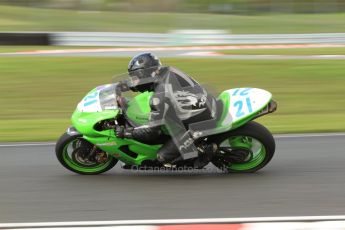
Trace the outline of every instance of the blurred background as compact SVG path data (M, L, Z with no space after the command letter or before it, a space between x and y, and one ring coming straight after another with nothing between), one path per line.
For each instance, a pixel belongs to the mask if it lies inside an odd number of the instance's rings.
M227 89L238 87L253 87L262 88L272 92L279 105L278 110L275 114L261 118L260 121L275 133L322 132L345 131L345 96L345 0L160 0L0 0L0 104L2 108L0 115L0 142L15 141L54 141L63 133L70 123L69 119L77 104L87 92L96 86L111 82L112 76L126 72L127 64L131 57L142 52L152 52L159 56L164 64L175 66L190 74L201 83L210 86L217 93Z
M105 11L152 12L173 12L196 13L213 13L236 14L252 14L269 13L273 12L278 13L327 13L342 12L345 8L345 3L341 0L330 0L326 1L318 0L212 0L160 0L162 1L154 0L2 0L3 4L28 7L49 8L61 9L78 10Z

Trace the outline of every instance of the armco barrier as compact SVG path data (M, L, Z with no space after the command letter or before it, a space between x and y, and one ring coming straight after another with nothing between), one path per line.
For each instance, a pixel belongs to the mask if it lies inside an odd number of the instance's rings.
M73 46L98 46L143 47L168 46L219 45L222 44L226 45L247 44L335 44L345 44L345 33L329 33L307 34L253 34L235 35L229 34L225 31L221 30L182 30L178 31L173 31L169 33L132 33L110 32L57 32L35 33L0 33L0 45L50 45Z
M330 33L308 34L254 34L236 35L228 34L223 31L214 31L210 30L204 31L174 31L173 32L164 34L160 33L126 33L82 32L68 32L52 33L52 44L57 45L86 46L141 46L168 46L191 45L218 45L222 44L226 45L233 44L233 45L240 44L308 44L312 43L317 44L345 44L345 33Z
M60 32L51 34L52 44L56 45L79 46L164 46L169 45L169 38L168 34L150 33L128 33L112 32L114 33L106 32Z

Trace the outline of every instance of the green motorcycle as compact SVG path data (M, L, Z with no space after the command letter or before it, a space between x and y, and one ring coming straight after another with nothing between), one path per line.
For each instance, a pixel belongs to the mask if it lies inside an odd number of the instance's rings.
M64 167L76 173L90 175L103 173L114 167L118 161L124 162L124 168L131 169L144 169L156 167L165 167L157 161L157 152L161 144L150 145L131 139L126 139L117 138L114 131L116 126L128 122L138 125L146 125L149 121L150 108L149 102L153 92L145 92L126 99L116 89L119 82L96 87L85 96L78 105L71 118L72 124L56 143L56 157ZM202 142L217 145L217 150L210 161L217 167L228 172L254 172L264 167L273 157L275 150L275 142L271 133L262 125L252 120L275 111L277 106L270 93L262 89L254 88L237 88L223 91L218 98L218 103L222 105L218 107L216 126L207 135L200 138ZM193 159L179 161L176 165L180 167L190 167Z

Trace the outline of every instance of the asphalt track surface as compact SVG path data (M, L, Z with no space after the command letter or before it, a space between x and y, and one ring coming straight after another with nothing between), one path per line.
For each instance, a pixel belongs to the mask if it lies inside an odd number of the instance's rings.
M60 166L54 155L54 145L44 146L0 147L0 222L82 221L120 220L133 219L207 218L275 216L336 215L345 214L345 135L334 136L294 137L276 138L277 148L276 155L267 167L254 174L225 174L218 171L211 165L205 170L182 172L127 171L117 167L105 174L96 176L82 176L71 173Z

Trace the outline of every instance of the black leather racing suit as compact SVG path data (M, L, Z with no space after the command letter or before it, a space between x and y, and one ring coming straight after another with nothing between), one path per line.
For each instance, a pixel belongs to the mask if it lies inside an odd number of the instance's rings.
M148 125L144 126L135 127L131 134L133 138L141 142L149 144L154 144L159 140L163 145L158 152L158 156L162 156L165 160L170 161L175 159L181 155L183 159L193 158L198 156L196 147L193 143L196 138L194 134L198 131L208 127L200 127L191 129L189 125L197 122L214 119L215 113L215 98L190 77L175 68L169 67L162 67L159 71L159 76L157 76L151 81L144 81L144 83L137 86L134 90L140 92L149 91L154 93L150 100L151 113Z

